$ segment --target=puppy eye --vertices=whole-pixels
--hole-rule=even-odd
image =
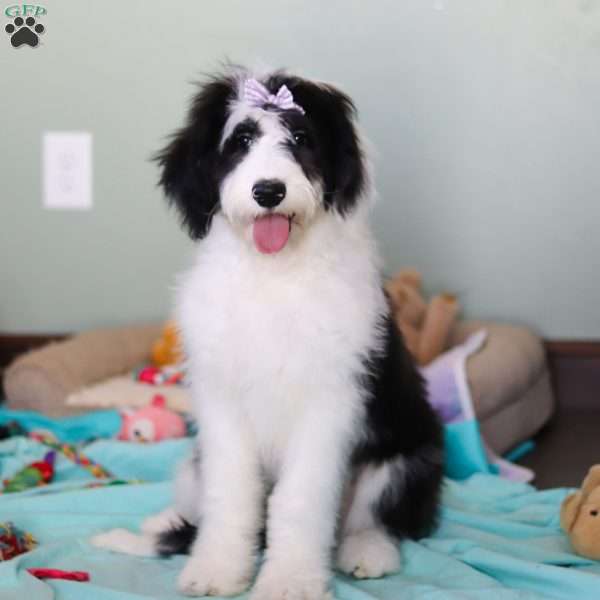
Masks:
[[[307,142],[307,136],[305,131],[301,130],[295,130],[292,135],[294,140],[296,144],[297,145],[301,146],[306,144]]]
[[[248,133],[243,132],[236,135],[236,142],[237,146],[241,149],[247,149],[251,145],[252,141],[252,136]]]

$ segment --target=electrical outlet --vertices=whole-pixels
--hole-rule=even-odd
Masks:
[[[88,210],[92,208],[92,135],[88,132],[44,132],[42,144],[43,168],[43,206],[48,209],[81,210]]]

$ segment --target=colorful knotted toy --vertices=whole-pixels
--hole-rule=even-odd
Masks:
[[[51,436],[38,433],[31,433],[30,437],[50,447],[64,455],[68,459],[88,470],[97,479],[112,478],[113,476],[110,472],[100,465],[92,460],[83,453],[78,451],[76,447],[70,444],[60,442]]]
[[[0,561],[4,560],[8,560],[34,549],[37,545],[37,542],[32,535],[15,527],[12,522],[2,522],[0,525]]]
[[[43,460],[34,462],[28,465],[19,471],[12,477],[3,481],[4,488],[1,492],[6,493],[19,492],[31,488],[48,484],[53,479],[54,471],[55,451],[50,451],[45,455]]]

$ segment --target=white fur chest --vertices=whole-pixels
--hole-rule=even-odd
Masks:
[[[294,241],[278,255],[261,256],[235,235],[224,221],[216,218],[209,236],[199,247],[196,265],[185,277],[178,296],[179,319],[189,357],[190,376],[199,419],[212,403],[231,403],[239,408],[264,447],[281,446],[297,418],[316,404],[324,416],[345,413],[351,418],[358,404],[356,377],[366,352],[378,344],[377,320],[385,309],[373,247],[365,227],[354,226],[347,218],[341,227],[337,217],[326,215],[321,223],[311,226],[310,237],[295,248]]]

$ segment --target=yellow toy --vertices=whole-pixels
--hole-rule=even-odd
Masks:
[[[177,364],[182,362],[183,356],[178,330],[174,321],[168,321],[163,330],[162,335],[153,345],[151,354],[153,364],[160,367]]]
[[[583,482],[581,490],[568,496],[563,502],[561,508],[560,519],[561,525],[570,538],[571,544],[577,554],[600,561],[600,464],[591,467]]]

